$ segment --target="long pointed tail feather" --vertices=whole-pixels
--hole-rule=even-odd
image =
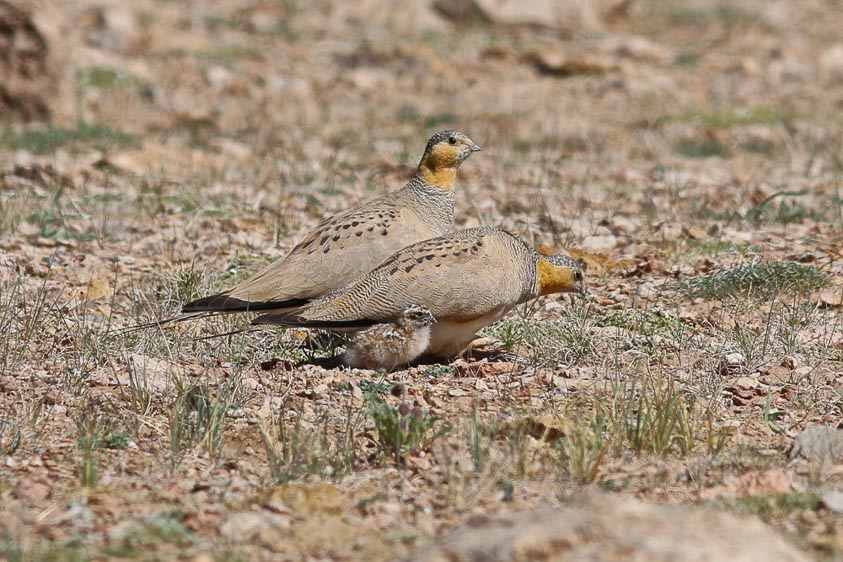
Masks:
[[[192,313],[184,314],[147,323],[127,327],[122,329],[117,332],[118,335],[124,335],[126,334],[157,327],[162,327],[166,325],[183,322],[184,321],[206,317],[211,315],[211,313],[205,312],[194,312]]]
[[[229,297],[223,293],[201,298],[186,304],[182,308],[183,314],[176,316],[121,329],[117,333],[122,335],[152,328],[160,327],[189,320],[204,318],[220,314],[270,311],[277,312],[286,311],[290,312],[298,310],[301,306],[308,303],[310,299],[291,299],[284,301],[274,301],[252,302]]]
[[[242,328],[233,330],[226,332],[204,336],[195,339],[199,341],[204,341],[235,335],[248,332],[252,330],[253,326],[249,326]]]
[[[232,297],[225,293],[221,293],[194,300],[182,306],[182,313],[211,312],[224,313],[235,312],[257,312],[298,307],[308,303],[310,299],[299,298],[295,299],[263,301],[250,301]]]

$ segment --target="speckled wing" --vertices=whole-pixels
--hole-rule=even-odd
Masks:
[[[394,197],[389,200],[380,198],[361,208],[341,213],[321,223],[296,246],[287,257],[273,264],[262,272],[227,291],[191,302],[184,306],[183,312],[225,312],[270,310],[300,306],[337,288],[346,285],[378,264],[384,259],[407,245],[435,235],[410,208],[395,203]]]
[[[507,309],[524,300],[535,288],[535,261],[528,246],[519,239],[499,229],[485,227],[466,230],[415,244],[398,252],[367,274],[339,292],[313,302],[293,314],[271,314],[258,317],[255,324],[282,324],[324,328],[364,326],[375,323],[395,321],[409,305],[427,306],[438,322],[451,319],[462,322],[486,316],[498,310]]]

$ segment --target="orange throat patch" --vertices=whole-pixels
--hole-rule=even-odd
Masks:
[[[421,180],[430,185],[446,190],[452,189],[455,186],[458,163],[458,152],[453,147],[446,145],[437,145],[428,153],[423,157],[418,167],[417,174]]]
[[[553,265],[549,261],[542,257],[540,257],[537,264],[537,294],[540,296],[564,292],[571,292],[576,290],[576,282],[574,272],[570,269]]]
[[[425,166],[420,166],[418,172],[419,178],[427,184],[438,187],[445,190],[453,189],[456,181],[456,173],[457,171],[455,167],[445,167],[436,169],[432,169]]]

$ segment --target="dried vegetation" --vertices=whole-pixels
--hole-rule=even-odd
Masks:
[[[843,487],[840,459],[790,459],[786,452],[793,438],[810,425],[838,425],[843,414],[843,47],[839,45],[839,6],[822,0],[796,3],[632,2],[585,34],[546,26],[450,22],[422,1],[385,11],[378,2],[104,2],[81,0],[62,7],[78,32],[72,122],[41,125],[2,124],[0,137],[0,557],[10,560],[157,559],[388,559],[409,554],[474,516],[556,505],[585,488],[667,504],[688,504],[760,518],[812,559],[833,560],[843,557],[843,521],[827,494]],[[127,333],[122,328],[174,315],[186,300],[229,286],[282,255],[321,218],[400,185],[409,174],[430,131],[446,127],[462,128],[485,149],[460,170],[457,226],[501,225],[546,248],[567,247],[588,264],[589,300],[558,298],[531,303],[484,332],[493,342],[450,364],[425,364],[387,375],[334,367],[343,339],[291,329],[202,338],[241,327],[245,319],[225,317]]]

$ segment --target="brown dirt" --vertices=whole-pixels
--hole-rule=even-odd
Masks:
[[[73,51],[73,119],[51,126],[5,125],[0,138],[0,556],[9,559],[109,559],[388,559],[407,555],[477,517],[566,505],[583,487],[668,505],[700,504],[711,511],[755,517],[814,560],[843,558],[843,521],[819,499],[843,486],[841,464],[787,457],[791,442],[807,426],[840,424],[843,351],[841,301],[843,242],[843,68],[838,5],[819,0],[794,3],[631,2],[587,32],[477,21],[454,25],[423,1],[400,2],[388,11],[379,3],[80,1],[62,3]],[[120,329],[172,315],[189,299],[229,286],[283,254],[321,218],[402,185],[433,130],[460,128],[485,149],[462,166],[458,183],[457,225],[501,225],[547,250],[565,246],[588,263],[590,299],[549,298],[524,308],[487,332],[499,341],[446,365],[422,365],[387,375],[331,367],[319,362],[339,349],[327,338],[298,331],[261,332],[207,340],[197,338],[239,327],[247,319],[223,318],[123,334]],[[401,401],[420,407],[400,423],[423,425],[420,436],[396,458],[374,423],[378,414],[397,413]],[[764,275],[736,278],[734,267],[747,264]],[[390,384],[401,382],[408,391],[390,395]]]

